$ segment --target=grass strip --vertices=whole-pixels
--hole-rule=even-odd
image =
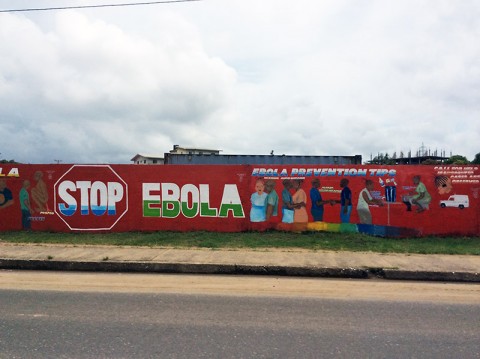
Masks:
[[[16,232],[0,232],[0,241],[12,243],[31,243],[87,245],[138,246],[155,247],[192,248],[265,250],[269,248],[346,251],[368,251],[380,253],[444,254],[469,255],[480,255],[480,237],[435,237],[391,238],[377,237],[356,233],[305,232],[298,233],[274,231],[258,232],[227,233],[211,232],[173,232],[169,231],[147,232],[99,233],[71,233],[29,232],[20,231]]]

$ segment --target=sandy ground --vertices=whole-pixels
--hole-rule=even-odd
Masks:
[[[314,278],[269,277],[247,276],[228,276],[148,274],[102,273],[57,272],[0,270],[0,289],[94,292],[151,293],[172,293],[218,295],[253,296],[291,296],[336,299],[381,300],[393,301],[434,302],[465,304],[480,304],[480,284],[446,283],[371,280],[341,280]]]

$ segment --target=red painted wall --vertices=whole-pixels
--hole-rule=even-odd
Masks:
[[[310,192],[312,178],[320,179],[319,190],[324,200],[340,200],[340,179],[347,178],[352,192],[353,208],[349,223],[359,223],[359,217],[356,208],[359,194],[368,179],[374,181],[373,196],[383,201],[384,206],[369,206],[374,225],[415,229],[420,235],[439,234],[480,235],[480,209],[479,204],[480,172],[477,166],[279,166],[177,165],[155,166],[123,165],[26,165],[2,164],[0,174],[0,231],[29,229],[36,231],[116,231],[155,231],[159,230],[190,231],[202,230],[232,232],[272,228],[289,229],[289,225],[282,224],[281,198],[283,179],[302,179],[301,188],[305,191],[308,220],[312,222]],[[279,198],[277,217],[259,222],[251,222],[252,209],[251,200],[257,180],[263,183],[271,180]],[[409,212],[401,197],[416,189],[412,179],[417,174],[432,198],[427,210],[417,214],[415,205]],[[340,223],[340,204],[325,204],[323,222]],[[30,208],[24,207],[22,224],[21,198],[30,202]],[[439,204],[452,196],[456,199],[443,208]],[[436,177],[447,176],[446,182],[435,183]],[[458,207],[467,199],[462,210]],[[387,198],[394,192],[396,198]],[[394,186],[395,190],[385,188]]]

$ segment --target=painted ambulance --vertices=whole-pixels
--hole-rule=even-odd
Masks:
[[[469,199],[468,195],[452,195],[446,200],[444,200],[440,201],[440,207],[444,208],[449,207],[457,207],[461,209],[469,207]]]

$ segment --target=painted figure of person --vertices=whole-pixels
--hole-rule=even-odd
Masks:
[[[341,203],[340,217],[341,223],[349,223],[352,210],[352,193],[349,187],[348,188],[349,182],[349,180],[345,178],[342,178],[340,182],[340,186],[342,189],[341,194],[340,205]]]
[[[385,184],[385,188],[384,186],[385,192],[385,198],[387,202],[391,202],[392,203],[396,201],[396,190],[397,184],[394,178],[390,179],[386,179]]]
[[[251,222],[262,222],[266,220],[266,202],[267,194],[264,190],[265,187],[263,179],[257,179],[255,186],[255,192],[251,196],[251,205],[252,205],[250,214],[250,218]]]
[[[292,195],[290,191],[291,191],[293,187],[293,182],[289,179],[284,179],[282,182],[283,187],[282,194],[282,223],[293,223],[294,219],[294,207]]]
[[[30,181],[26,180],[23,183],[23,184],[22,188],[19,193],[19,197],[21,209],[22,217],[22,228],[25,230],[30,230],[31,228],[31,223],[30,219],[32,211],[29,196],[28,189],[30,186]]]
[[[277,192],[276,193],[275,188],[276,182],[273,180],[267,180],[265,183],[265,192],[268,194],[266,200],[266,219],[267,221],[274,217],[276,218],[278,215],[278,206],[279,198]]]
[[[36,206],[35,210],[38,212],[50,211],[48,205],[48,192],[47,187],[43,179],[43,173],[40,171],[36,171],[34,174],[34,179],[36,182],[35,186],[31,190],[32,198]]]
[[[439,175],[441,176],[436,176],[434,182],[439,194],[441,195],[450,193],[453,188],[451,178],[448,178],[450,177],[443,175]]]
[[[314,221],[323,221],[324,209],[324,204],[332,203],[329,201],[324,201],[321,194],[319,189],[321,185],[319,178],[315,178],[311,181],[312,187],[310,190],[310,199],[312,203],[311,206],[311,213]]]
[[[409,195],[403,197],[403,201],[407,207],[407,211],[411,211],[411,206],[412,204],[417,206],[417,213],[420,213],[428,209],[429,204],[431,201],[431,196],[427,190],[425,185],[421,181],[421,176],[417,175],[413,177],[413,182],[416,187],[415,192]]]
[[[357,207],[357,211],[359,218],[360,224],[372,224],[372,218],[371,213],[369,207],[371,205],[378,205],[383,206],[383,202],[379,199],[374,199],[370,193],[374,188],[374,182],[371,180],[365,180],[365,187],[360,193],[358,198]]]
[[[303,180],[299,179],[293,179],[293,188],[295,192],[292,196],[294,209],[294,223],[308,223],[308,214],[306,208],[307,200],[307,196],[305,192],[301,187]]]
[[[0,210],[5,209],[9,207],[14,204],[14,201],[13,196],[11,191],[8,187],[7,189],[7,184],[6,179],[2,178],[0,180]]]

